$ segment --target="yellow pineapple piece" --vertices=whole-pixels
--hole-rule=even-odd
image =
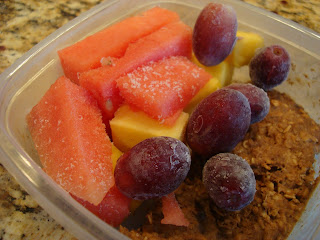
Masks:
[[[112,151],[111,158],[112,162],[113,170],[114,171],[117,161],[119,158],[123,153],[116,147],[115,147],[113,143],[112,144]]]
[[[264,40],[260,35],[255,33],[249,32],[238,31],[237,34],[238,39],[237,40],[236,44],[231,54],[228,56],[227,61],[232,63],[235,67],[240,67],[246,65],[248,65],[251,59],[254,55],[257,49],[258,49],[264,46]]]
[[[218,78],[214,77],[210,79],[206,84],[192,99],[186,107],[185,106],[184,112],[191,114],[195,107],[206,97],[213,92],[221,88],[221,84]]]
[[[132,199],[129,207],[130,211],[130,212],[134,212],[143,202],[142,200],[136,200]]]
[[[117,161],[120,158],[123,153],[116,147],[115,147],[113,143],[112,144],[112,151],[111,160],[112,158],[113,171],[114,171]],[[130,212],[134,212],[142,203],[143,201],[136,200],[132,199],[129,207],[130,211]]]
[[[210,68],[212,68],[211,72],[212,76],[218,78],[222,87],[231,84],[234,69],[233,65],[232,65],[226,61],[224,61],[219,64]]]
[[[133,111],[129,106],[125,104],[119,108],[115,114],[115,116],[110,122],[112,133],[113,143],[120,151],[125,152],[131,148],[138,143],[146,139],[151,137],[162,136],[167,136],[175,138],[183,141],[184,139],[185,130],[189,116],[189,114],[182,112],[178,118],[173,126],[167,126],[154,119],[151,118],[142,111]]]
[[[216,78],[220,81],[221,87],[225,86],[230,84],[232,79],[233,74],[233,70],[234,68],[230,61],[226,61],[226,60],[217,65],[213,66],[205,66],[200,63],[196,58],[194,54],[192,56],[192,61],[200,67],[212,75],[212,77]]]

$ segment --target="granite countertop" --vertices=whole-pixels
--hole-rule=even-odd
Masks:
[[[102,2],[102,0],[85,0],[79,1],[53,0],[44,0],[40,1],[32,0],[7,0],[5,1],[0,1],[0,73],[12,64],[28,50],[51,33],[81,13]],[[6,170],[0,163],[0,239],[76,239],[45,212],[32,198],[27,192],[23,190],[11,175]],[[269,10],[312,29],[320,33],[320,0],[242,0],[248,3]]]

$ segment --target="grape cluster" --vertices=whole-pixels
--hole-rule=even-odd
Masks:
[[[216,91],[211,94],[200,103],[191,115],[186,130],[186,139],[191,149],[208,160],[203,170],[203,182],[210,196],[218,207],[231,211],[239,210],[245,207],[253,200],[255,193],[255,180],[253,172],[249,164],[243,159],[236,155],[228,153],[243,139],[250,125],[263,119],[268,113],[270,108],[270,104],[268,96],[264,90],[251,84],[242,84],[232,84],[226,87]]]

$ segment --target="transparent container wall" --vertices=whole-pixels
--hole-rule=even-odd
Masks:
[[[25,118],[27,114],[40,99],[53,82],[63,73],[56,50],[61,49],[124,18],[134,15],[156,5],[176,11],[184,22],[193,27],[197,16],[202,8],[208,1],[144,1],[139,1],[107,1],[99,5],[70,22],[41,42],[27,53],[1,75],[0,86],[0,102],[1,106],[0,115],[2,162],[5,166],[17,179],[22,186],[58,221],[74,234],[79,239],[125,239],[125,237],[107,225],[83,208],[58,186],[42,171],[27,128]],[[279,91],[288,93],[298,104],[302,105],[316,122],[320,123],[320,100],[319,96],[320,88],[320,38],[317,34],[289,21],[281,18],[276,15],[248,5],[239,1],[217,1],[233,5],[237,13],[239,25],[239,30],[252,31],[260,34],[264,37],[266,45],[273,44],[279,44],[285,47],[291,55],[292,67],[288,80],[278,88]],[[289,239],[307,239],[311,237],[320,223],[320,213],[319,202],[320,190],[318,186],[310,201],[306,210]],[[243,68],[236,71],[234,79],[248,79],[248,68]]]

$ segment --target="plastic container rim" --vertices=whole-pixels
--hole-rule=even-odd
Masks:
[[[53,217],[57,214],[66,217],[62,224],[68,229],[77,229],[70,231],[80,239],[119,239],[128,239],[113,228],[107,225],[95,216],[86,210],[65,192],[58,187],[24,151],[20,146],[15,143],[3,124],[1,124],[0,141],[0,150],[1,156],[0,161],[4,166],[33,197],[39,202],[47,201],[47,205],[44,207]],[[27,52],[0,75],[0,104],[1,108],[0,115],[0,121],[5,123],[6,110],[2,106],[7,104],[3,99],[7,87],[15,73],[19,71],[28,61],[46,48],[51,43],[67,32],[72,30],[75,26],[79,25],[96,14],[107,9],[117,4],[122,4],[127,1],[119,0],[106,1],[97,5],[66,24],[51,34]],[[320,47],[320,35],[314,31],[292,21],[270,12],[237,0],[226,0],[225,3],[242,8],[244,12],[248,10],[262,16],[285,25],[286,28],[303,33],[303,37],[310,40],[319,41]],[[58,194],[60,199],[52,198],[52,199],[40,192],[36,183],[26,172],[20,170],[26,168],[30,168],[30,174],[38,176],[47,188],[46,192],[53,196]],[[162,3],[190,4],[194,7],[193,1],[181,1],[151,1],[146,4],[151,5]],[[314,48],[314,46],[304,46],[304,48],[312,54],[316,54],[318,59],[320,54],[320,48]],[[204,5],[210,1],[197,0],[197,6]],[[65,208],[57,207],[57,203],[61,204],[62,199],[65,203]],[[78,218],[85,220],[79,224]],[[87,225],[87,220],[95,224]]]

